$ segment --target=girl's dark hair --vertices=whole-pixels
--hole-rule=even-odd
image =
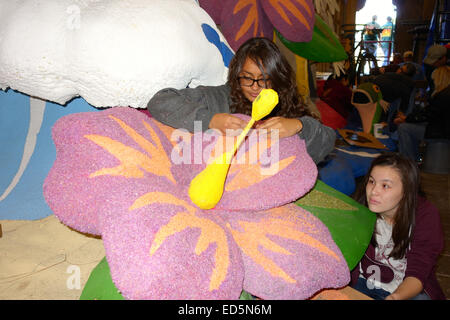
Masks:
[[[415,224],[415,216],[417,205],[417,199],[419,194],[420,178],[420,172],[415,162],[398,153],[385,153],[374,159],[367,174],[364,177],[362,182],[354,194],[353,198],[360,203],[367,206],[366,187],[373,168],[377,166],[387,166],[396,169],[401,178],[403,190],[403,195],[401,199],[395,216],[392,234],[392,238],[395,246],[389,256],[398,259],[404,257],[412,238],[412,234]],[[376,229],[372,235],[371,244],[375,247],[377,246],[376,237]]]
[[[272,89],[278,93],[279,99],[279,103],[268,117],[279,116],[294,118],[306,115],[312,116],[310,111],[304,105],[297,86],[295,73],[287,60],[276,45],[268,38],[251,38],[241,45],[232,59],[230,63],[228,77],[228,82],[231,88],[231,101],[230,111],[233,113],[240,113],[250,115],[252,106],[251,102],[244,96],[238,81],[238,78],[247,57],[253,60],[258,66],[265,78],[269,78],[272,85]]]

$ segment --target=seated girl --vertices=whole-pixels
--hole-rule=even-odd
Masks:
[[[436,278],[435,271],[438,257],[444,246],[444,238],[438,210],[429,202],[419,195],[419,171],[415,162],[397,153],[386,153],[374,159],[361,187],[355,192],[355,199],[366,206],[377,215],[375,229],[370,243],[362,259],[352,272],[352,287],[374,299],[399,300],[411,299],[415,300],[446,299]]]

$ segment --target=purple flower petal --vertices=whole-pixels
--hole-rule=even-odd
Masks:
[[[221,30],[232,49],[236,51],[240,46],[243,43],[247,40],[254,37],[266,37],[272,40],[273,36],[273,27],[270,21],[267,17],[262,8],[256,0],[251,1],[239,0],[226,0],[223,9],[221,17]]]
[[[290,204],[281,207],[245,215],[239,214],[229,216],[230,230],[241,249],[245,267],[244,290],[263,299],[305,299],[309,298],[318,291],[325,288],[337,288],[345,286],[350,280],[347,264],[339,249],[334,242],[326,226],[318,219],[310,213],[294,204]]]
[[[311,0],[279,0],[263,1],[258,1],[264,9],[265,13],[272,24],[287,40],[294,42],[309,42],[312,38],[315,19],[315,15],[314,6]]]

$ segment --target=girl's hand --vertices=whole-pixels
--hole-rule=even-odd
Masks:
[[[405,278],[395,291],[385,298],[385,300],[406,300],[412,298],[416,296],[421,292],[422,292],[423,288],[422,282],[417,278],[412,276],[410,276]]]
[[[256,125],[256,129],[267,129],[268,131],[273,130],[279,130],[279,138],[289,137],[300,132],[303,128],[302,122],[298,119],[292,118],[276,117],[272,117]]]
[[[220,130],[223,134],[226,134],[227,129],[237,130],[240,129],[244,129],[247,123],[247,122],[235,116],[231,115],[227,113],[218,113],[213,116],[209,124],[209,128],[212,129],[216,129]]]

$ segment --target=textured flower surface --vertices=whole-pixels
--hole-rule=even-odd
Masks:
[[[199,0],[200,6],[212,17],[216,24],[221,25],[221,30],[230,45],[234,50],[238,49],[240,45],[248,39],[254,37],[266,37],[271,39],[273,36],[274,28],[282,34],[288,40],[294,42],[308,42],[312,39],[315,17],[314,6],[312,0],[203,0]]]
[[[231,139],[210,133],[185,133],[163,125],[135,109],[118,107],[98,112],[72,114],[59,119],[53,128],[53,138],[57,152],[56,160],[44,183],[44,196],[57,217],[65,224],[81,232],[102,236],[113,282],[126,299],[238,299],[243,289],[263,299],[305,299],[324,288],[342,287],[349,282],[349,271],[346,262],[327,229],[315,216],[291,202],[307,193],[314,185],[318,170],[307,153],[304,142],[296,136],[277,141],[263,138],[258,132],[252,133],[238,151],[230,167],[222,199],[213,210],[201,210],[192,203],[188,195],[189,183],[211,160],[233,145]]]

